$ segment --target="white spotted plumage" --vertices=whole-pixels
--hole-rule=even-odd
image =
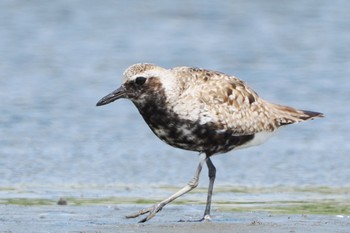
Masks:
[[[169,70],[150,64],[136,64],[127,69],[124,73],[124,83],[134,79],[138,76],[151,77],[156,77],[158,82],[163,86],[166,99],[166,108],[169,108],[181,118],[202,124],[206,124],[211,122],[220,126],[222,130],[231,130],[238,135],[243,135],[254,134],[260,132],[272,132],[282,125],[303,121],[303,118],[310,119],[321,115],[309,116],[303,111],[288,107],[272,104],[260,98],[246,83],[235,77],[218,72],[195,68],[185,67],[176,67]]]

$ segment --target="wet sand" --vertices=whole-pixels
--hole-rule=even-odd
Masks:
[[[146,206],[144,205],[96,205],[74,206],[65,205],[61,206],[57,205],[53,206],[49,205],[39,206],[0,205],[0,233],[9,232],[34,232],[38,233],[43,232],[101,232],[105,233],[112,232],[225,232],[270,232],[268,233],[293,232],[333,232],[346,233],[350,232],[350,216],[334,215],[301,215],[295,214],[287,215],[273,214],[266,212],[225,212],[214,210],[212,222],[203,222],[199,223],[189,222],[178,222],[178,220],[189,220],[192,218],[201,218],[202,209],[202,205],[172,205],[167,207],[149,222],[141,224],[137,223],[137,219],[127,219],[123,216]]]

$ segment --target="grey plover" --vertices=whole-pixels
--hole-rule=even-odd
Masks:
[[[100,100],[96,105],[101,106],[122,98],[130,99],[135,105],[146,122],[155,135],[168,144],[177,148],[200,152],[199,163],[194,176],[186,186],[161,202],[126,217],[133,218],[148,213],[148,215],[139,222],[144,222],[150,219],[167,204],[186,193],[197,187],[202,166],[205,162],[209,172],[209,185],[206,206],[202,220],[210,220],[210,211],[212,194],[216,171],[210,157],[216,154],[223,153],[233,150],[261,144],[276,132],[282,126],[316,118],[323,117],[323,113],[301,110],[289,107],[270,103],[258,96],[246,83],[235,77],[220,72],[197,68],[185,67],[178,67],[167,69],[151,64],[135,64],[126,69],[123,75],[123,84],[117,89]]]

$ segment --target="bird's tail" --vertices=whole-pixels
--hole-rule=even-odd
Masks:
[[[297,109],[287,106],[278,105],[274,104],[274,108],[276,116],[277,116],[275,120],[277,124],[279,126],[291,124],[303,121],[316,119],[314,118],[324,117],[323,113],[315,112],[314,111],[302,110]]]

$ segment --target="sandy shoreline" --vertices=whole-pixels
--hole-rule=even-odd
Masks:
[[[202,206],[194,205],[173,205],[169,206],[159,213],[154,219],[144,224],[138,224],[136,219],[125,219],[124,215],[144,207],[146,205],[102,205],[66,206],[30,206],[8,205],[0,205],[0,233],[19,232],[101,232],[105,233],[112,232],[220,232],[267,232],[271,233],[278,232],[335,232],[346,233],[350,232],[350,217],[338,215],[300,215],[294,214],[276,215],[266,212],[231,212],[213,211],[213,222],[195,223],[186,222],[184,223],[176,222],[181,219],[200,218],[202,210]]]

